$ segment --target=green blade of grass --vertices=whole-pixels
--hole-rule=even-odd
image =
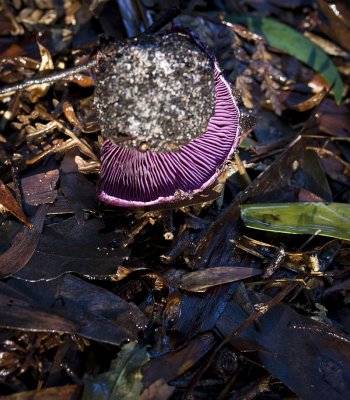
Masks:
[[[332,88],[332,92],[338,105],[341,102],[343,86],[339,72],[327,54],[317,45],[296,30],[285,24],[270,18],[255,17],[240,15],[237,16],[229,15],[225,18],[228,22],[241,24],[247,26],[249,30],[265,37],[269,45],[284,51],[306,64],[320,74],[328,83]]]
[[[253,204],[241,205],[241,217],[246,225],[251,228],[268,231],[295,234],[315,234],[317,231],[319,235],[348,240],[350,240],[350,204],[336,203],[332,203],[326,204],[318,202],[306,202],[304,203],[285,203]]]

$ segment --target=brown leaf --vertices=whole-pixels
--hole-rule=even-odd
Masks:
[[[234,267],[225,266],[227,267],[215,267],[197,271],[191,272],[182,276],[180,287],[183,289],[196,292],[203,292],[207,289],[214,286],[232,282],[238,281],[255,276],[261,274],[261,270],[256,268]]]
[[[41,58],[40,66],[39,67],[39,71],[49,71],[54,69],[53,61],[51,55],[49,51],[46,47],[41,44],[39,40],[41,39],[42,35],[38,33],[37,39],[37,43],[39,50]],[[51,84],[38,84],[31,86],[28,90],[29,96],[29,100],[33,103],[37,102],[38,100],[46,94]]]
[[[4,183],[0,179],[0,205],[3,205],[7,210],[30,228],[32,227],[32,225],[27,219],[23,212],[21,207],[10,191]]]
[[[44,223],[48,207],[47,205],[42,205],[37,209],[33,222],[33,228],[23,227],[14,237],[12,246],[0,256],[0,279],[16,273],[25,266],[32,256],[38,244]]]
[[[94,278],[112,276],[117,273],[117,269],[130,254],[130,250],[125,248],[119,248],[112,243],[116,236],[114,233],[105,233],[99,232],[105,228],[103,220],[94,218],[88,220],[83,224],[78,224],[76,218],[72,217],[58,223],[47,225],[41,235],[39,243],[33,256],[24,267],[15,276],[21,279],[30,281],[49,280],[70,272],[74,272],[89,278]],[[43,265],[51,266],[43,269]]]
[[[212,348],[215,343],[215,337],[210,333],[205,333],[193,339],[184,347],[176,351],[152,359],[147,363],[145,365],[142,370],[143,374],[143,382],[145,386],[149,386],[154,382],[163,379],[168,383],[185,372],[195,364]]]
[[[342,47],[349,51],[350,49],[350,43],[349,39],[350,35],[350,30],[348,26],[344,24],[342,20],[333,10],[328,3],[324,0],[318,0],[318,2],[320,9],[327,19],[327,22],[325,23],[320,22],[318,25],[321,31],[330,37]]]
[[[318,116],[319,126],[321,131],[334,136],[348,137],[350,132],[350,110],[348,106],[344,104],[339,106],[332,100],[328,99],[324,99],[322,103],[320,104],[318,112]]]
[[[21,182],[24,198],[27,204],[36,206],[42,204],[53,203],[56,199],[58,192],[55,188],[59,177],[59,173],[58,169],[53,169],[46,172],[40,172],[34,175],[28,176],[21,179]]]
[[[163,318],[163,325],[165,329],[176,331],[181,334],[180,339],[181,344],[194,337],[199,333],[209,331],[214,327],[221,313],[225,308],[227,303],[231,298],[237,287],[236,283],[213,287],[208,290],[205,296],[198,296],[198,293],[187,292],[183,294],[174,291],[168,298],[167,304]]]
[[[301,398],[306,400],[323,399],[341,400],[350,397],[350,371],[347,367],[350,363],[350,339],[338,329],[318,322],[300,315],[286,304],[279,303],[259,318],[259,330],[252,324],[239,331],[236,335],[232,336],[230,342],[236,349],[243,351],[246,356],[253,355],[254,363],[258,359],[262,366],[291,389]],[[247,320],[247,314],[236,304],[231,302],[222,315],[217,325],[218,330],[224,337],[228,337]],[[261,295],[251,295],[251,300],[257,306],[262,307],[271,299]]]
[[[76,218],[79,224],[84,224],[84,219],[83,210],[96,210],[97,206],[96,193],[96,188],[84,175],[78,172],[78,168],[75,159],[76,151],[74,148],[73,150],[66,152],[60,168],[61,189],[70,204],[74,210]]]

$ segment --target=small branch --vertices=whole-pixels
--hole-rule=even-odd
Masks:
[[[35,76],[16,83],[4,86],[0,88],[0,96],[28,88],[28,87],[36,85],[47,84],[47,83],[51,84],[61,79],[69,77],[73,75],[89,69],[97,65],[97,59],[92,59],[85,63],[66,69],[40,75]]]

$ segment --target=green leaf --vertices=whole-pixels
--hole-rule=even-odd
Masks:
[[[296,234],[315,234],[317,231],[320,236],[327,236],[340,239],[350,240],[350,204],[336,203],[332,203],[326,204],[318,202],[307,202],[303,203],[285,203],[253,204],[241,205],[241,217],[246,225],[251,228],[269,231]]]
[[[333,84],[332,92],[338,105],[341,102],[343,87],[341,78],[337,69],[326,53],[317,45],[296,30],[285,24],[273,19],[240,15],[236,16],[230,15],[226,19],[228,22],[241,24],[247,26],[249,30],[265,37],[269,45],[284,51],[303,62],[320,74],[332,87]]]
[[[94,377],[88,377],[84,379],[84,390],[82,400],[130,400],[139,399],[141,391],[143,387],[141,380],[142,380],[141,367],[150,359],[145,347],[141,348],[136,342],[130,342],[124,346],[118,354],[118,358],[112,361],[109,371]]]

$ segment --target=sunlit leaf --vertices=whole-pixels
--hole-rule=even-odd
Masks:
[[[95,378],[90,377],[85,380],[84,390],[82,400],[128,400],[139,399],[142,388],[143,389],[141,367],[150,359],[145,347],[141,347],[135,342],[130,342],[123,347],[116,359],[112,361],[109,371],[99,375]]]
[[[241,216],[245,224],[251,228],[269,231],[296,234],[313,234],[317,233],[322,236],[327,236],[346,240],[350,240],[350,204],[336,203],[307,202],[305,203],[281,203],[259,204],[249,204],[241,206]]]
[[[320,74],[331,86],[333,85],[332,91],[338,105],[341,101],[343,88],[341,78],[334,64],[325,52],[317,45],[311,41],[302,34],[289,26],[273,19],[240,15],[241,16],[230,15],[226,18],[227,22],[238,23],[245,25],[252,31],[265,37],[268,43],[272,46],[282,50],[303,62]]]

